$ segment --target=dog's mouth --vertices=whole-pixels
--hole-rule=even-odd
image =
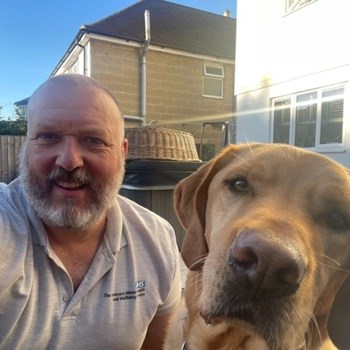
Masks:
[[[206,324],[215,325],[220,323],[226,320],[234,321],[238,321],[246,323],[252,326],[256,326],[254,315],[253,311],[251,309],[247,308],[242,308],[238,310],[235,310],[234,314],[233,312],[232,314],[231,312],[229,316],[224,316],[212,314],[207,314],[203,312],[200,313],[202,317],[206,323]]]
[[[280,345],[281,343],[279,338],[281,334],[285,334],[283,329],[280,328],[284,323],[281,319],[281,313],[287,308],[282,308],[279,304],[260,305],[249,303],[245,303],[244,307],[241,303],[240,308],[232,307],[222,308],[214,311],[213,309],[201,312],[201,316],[207,325],[218,326],[225,323],[234,327],[238,326],[241,329],[245,329],[248,334],[255,335],[264,340],[266,343],[269,349],[278,350],[282,348]],[[304,343],[303,344],[295,347],[296,350],[305,350]],[[292,333],[291,337],[293,342],[294,336]]]

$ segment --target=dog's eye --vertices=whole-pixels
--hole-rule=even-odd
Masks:
[[[236,192],[244,192],[244,193],[249,191],[249,186],[248,182],[245,178],[241,177],[237,178],[236,178],[229,180],[226,181],[226,185],[228,186],[231,191]]]
[[[349,228],[349,223],[347,217],[341,211],[337,210],[333,210],[326,215],[326,222],[328,225],[330,227],[337,230],[340,230]]]

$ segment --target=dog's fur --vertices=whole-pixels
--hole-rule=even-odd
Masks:
[[[188,350],[259,350],[336,349],[328,335],[327,322],[330,310],[337,292],[348,274],[350,263],[350,170],[321,155],[286,145],[252,144],[238,146],[229,146],[211,161],[202,166],[199,170],[179,183],[175,190],[175,206],[178,216],[186,231],[181,251],[184,261],[190,270],[185,290],[185,306],[171,325],[164,349],[171,350],[181,349],[181,344],[185,341]]]

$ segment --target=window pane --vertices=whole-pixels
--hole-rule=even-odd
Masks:
[[[203,84],[203,96],[219,97],[223,97],[223,80],[221,79],[204,77]]]
[[[321,136],[320,143],[323,144],[338,143],[342,143],[343,125],[343,114],[344,98],[343,100],[344,88],[335,89],[323,92],[322,97],[321,126]]]
[[[290,99],[279,101],[274,101],[274,112],[273,143],[284,143],[289,144],[290,124],[290,118],[291,112],[290,103]]]
[[[211,75],[220,77],[224,77],[223,70],[223,68],[221,67],[205,66],[205,75]]]
[[[313,92],[304,94],[297,96],[296,117],[295,145],[301,147],[315,147],[316,126],[317,106],[316,100],[317,96],[317,92]]]

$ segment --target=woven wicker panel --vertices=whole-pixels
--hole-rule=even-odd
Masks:
[[[128,160],[143,159],[175,160],[182,161],[199,161],[198,154],[195,145],[194,137],[189,133],[165,128],[143,127],[137,127],[135,128],[126,128],[125,133],[129,143]]]

